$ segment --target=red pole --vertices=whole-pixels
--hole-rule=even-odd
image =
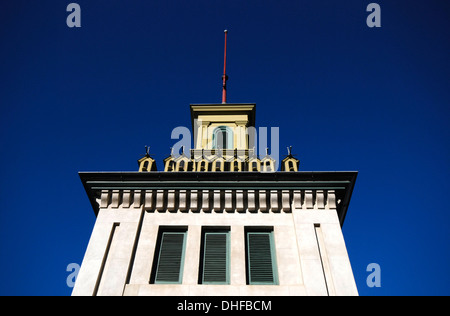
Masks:
[[[222,78],[223,82],[222,99],[222,103],[225,104],[227,100],[226,87],[226,81],[228,80],[228,76],[226,74],[226,62],[227,44],[227,35],[228,31],[226,30],[224,31],[225,35],[225,40],[224,59],[224,70]]]

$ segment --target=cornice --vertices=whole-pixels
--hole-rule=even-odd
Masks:
[[[337,210],[341,225],[343,224],[358,172],[276,172],[272,173],[256,172],[187,172],[183,173],[165,172],[80,172],[79,175],[95,212],[97,216],[100,206],[98,202],[102,194],[136,194],[143,194],[151,192],[174,192],[184,191],[221,192],[230,191],[234,192],[241,191],[247,192],[252,191],[263,191],[281,195],[284,192],[302,191],[305,195],[308,191],[315,196],[321,192],[332,191],[337,202]]]

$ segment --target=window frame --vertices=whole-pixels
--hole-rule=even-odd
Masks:
[[[213,140],[212,149],[220,149],[218,148],[225,150],[230,149],[234,149],[234,135],[233,131],[230,127],[226,126],[218,126],[213,130],[212,139]],[[225,147],[227,148],[219,147],[217,142],[219,137],[218,136],[219,133],[222,133],[222,141],[225,141],[226,146]],[[223,137],[225,133],[226,137]],[[224,144],[219,144],[222,145]]]
[[[225,231],[205,231],[202,237],[204,240],[202,249],[201,253],[202,257],[201,284],[206,285],[230,285],[230,251],[231,253],[230,231],[223,230]],[[226,254],[225,264],[226,272],[225,281],[205,281],[205,270],[207,262],[206,258],[207,252],[207,235],[226,235],[226,250],[225,248]]]
[[[187,229],[162,229],[159,234],[158,238],[157,247],[155,250],[155,255],[157,252],[157,256],[154,261],[154,271],[151,284],[182,284],[183,279],[184,267],[186,251],[187,233]],[[180,235],[184,236],[183,237],[183,243],[181,249],[180,268],[178,272],[178,281],[174,282],[175,281],[158,281],[158,274],[160,270],[161,255],[163,247],[164,236],[169,234]]]
[[[276,249],[275,244],[274,233],[273,228],[263,228],[261,229],[248,227],[245,231],[245,241],[246,263],[246,269],[247,285],[279,285],[278,271],[278,267],[276,255]],[[252,281],[251,271],[252,269],[251,265],[250,250],[250,241],[249,234],[260,235],[265,235],[269,237],[269,243],[271,259],[272,272],[273,282],[268,282]]]

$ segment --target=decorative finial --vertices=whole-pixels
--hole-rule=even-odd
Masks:
[[[150,147],[146,145],[145,146],[145,150],[146,154],[145,155],[146,157],[150,157],[149,150],[150,152]]]
[[[292,146],[288,146],[290,147],[287,147],[288,152],[288,156],[292,156]]]
[[[266,156],[269,156],[269,148],[266,148]]]

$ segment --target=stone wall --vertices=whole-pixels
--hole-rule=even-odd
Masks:
[[[221,295],[250,295],[358,295],[336,209],[336,195],[334,190],[238,190],[193,190],[167,189],[162,190],[102,190],[98,199],[99,213],[74,290],[72,295]],[[165,226],[187,226],[187,236],[182,284],[149,284],[159,228]],[[198,285],[202,227],[213,227],[230,226],[231,250],[230,285]],[[246,285],[245,229],[249,227],[273,227],[279,285]]]

